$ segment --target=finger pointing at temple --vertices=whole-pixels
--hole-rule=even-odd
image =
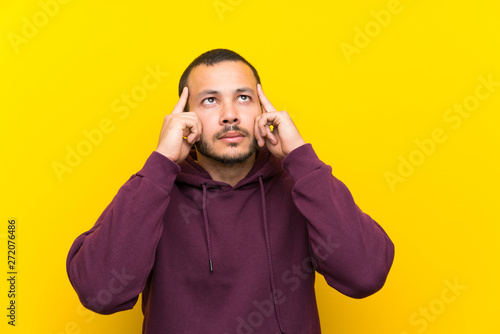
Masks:
[[[258,96],[262,106],[263,112],[270,112],[277,111],[269,100],[264,93],[261,85],[259,83],[257,86],[257,90]]]

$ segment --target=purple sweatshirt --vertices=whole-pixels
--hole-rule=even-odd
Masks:
[[[195,160],[195,151],[179,165],[157,152],[152,153],[141,170],[125,183],[91,229],[78,237],[70,249],[67,261],[68,276],[83,305],[97,313],[108,314],[133,308],[142,292],[143,334],[192,333],[242,334],[259,333],[314,334],[321,333],[314,289],[315,272],[322,274],[330,286],[349,297],[362,298],[377,292],[384,284],[394,258],[394,246],[382,228],[356,205],[347,187],[332,175],[331,167],[320,161],[309,143],[292,151],[283,161],[273,156],[264,148],[259,151],[255,164],[249,174],[234,187],[222,182],[213,181],[210,176]]]

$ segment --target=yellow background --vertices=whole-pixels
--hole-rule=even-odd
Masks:
[[[379,293],[364,300],[353,300],[333,290],[318,275],[317,292],[323,333],[386,333],[391,334],[438,333],[499,333],[498,306],[500,299],[498,186],[498,138],[500,86],[496,86],[457,127],[444,118],[448,109],[467,100],[472,103],[481,78],[500,82],[500,5],[497,0],[447,1],[285,1],[244,0],[168,1],[72,0],[44,12],[43,5],[54,0],[4,1],[0,2],[1,150],[1,277],[7,276],[7,219],[17,218],[18,277],[17,327],[7,326],[7,281],[1,278],[1,333],[140,333],[142,320],[139,304],[132,310],[104,317],[83,310],[66,276],[65,260],[73,239],[90,228],[122,184],[141,167],[150,153],[154,151],[164,115],[170,112],[177,99],[178,78],[190,61],[203,52],[216,47],[232,48],[253,63],[259,71],[265,91],[276,108],[289,110],[306,141],[311,142],[322,160],[331,165],[335,175],[347,184],[359,206],[383,226],[396,245],[396,258],[385,287]],[[54,162],[66,164],[67,146],[75,149],[86,140],[82,131],[97,129],[102,120],[109,119],[113,127],[85,158],[58,179],[53,167]],[[139,90],[148,67],[170,73],[124,118],[111,105],[124,94]],[[391,186],[386,178],[387,172],[397,174],[401,157],[405,159],[421,157],[411,174]],[[430,139],[434,128],[441,129],[447,138],[426,155],[419,155],[416,140]],[[454,295],[446,285],[457,281],[462,289]],[[349,55],[342,51],[347,44],[358,50]],[[25,26],[35,21],[35,32]],[[429,318],[418,314],[430,309]],[[489,90],[479,87],[483,96]]]

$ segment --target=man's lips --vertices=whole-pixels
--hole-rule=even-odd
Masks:
[[[241,140],[246,136],[240,132],[234,131],[230,131],[228,132],[227,132],[218,139],[225,141],[226,142],[236,142]]]
[[[234,131],[230,131],[221,136],[220,139],[228,138],[245,137],[242,133]]]

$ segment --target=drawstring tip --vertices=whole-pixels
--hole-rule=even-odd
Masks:
[[[213,272],[213,269],[212,260],[209,260],[210,273],[211,272]]]

